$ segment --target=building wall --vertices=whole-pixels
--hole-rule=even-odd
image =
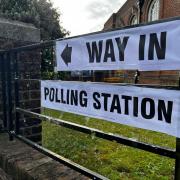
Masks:
[[[113,27],[112,20],[112,16],[105,22],[104,26],[104,30],[112,29],[113,28],[117,28],[125,26],[129,26],[131,24],[131,20],[134,15],[136,15],[139,21],[141,19],[141,23],[149,22],[148,21],[148,13],[150,5],[153,0],[145,0],[143,5],[141,18],[139,18],[140,14],[137,1],[135,0],[127,0],[125,4],[115,13],[113,15],[116,20],[115,24]],[[171,85],[178,85],[179,81],[179,72],[177,71],[158,71],[154,72],[141,72],[140,76],[140,80],[139,83],[146,84],[150,84]],[[163,19],[173,17],[180,16],[180,0],[160,0],[159,19]],[[112,71],[109,76],[104,79],[105,81],[110,82],[132,83],[133,83],[134,75],[135,75],[135,71]]]
[[[40,42],[40,31],[32,25],[16,21],[12,21],[5,19],[0,19],[0,50],[4,50],[9,49],[16,47],[27,45]],[[39,79],[41,72],[41,59],[39,50],[34,50],[36,51],[31,51],[18,53],[18,61],[19,79]],[[40,87],[39,82],[25,81],[20,80],[19,85],[19,89],[20,107],[24,109],[35,109],[40,113],[40,109],[36,109],[40,107]],[[22,115],[20,117],[20,123],[21,127],[20,130],[22,134],[32,140],[37,142],[41,142],[41,121],[37,119],[28,118]],[[2,88],[1,77],[0,78],[0,131],[3,127],[3,117],[4,119],[3,112],[2,91],[4,88],[3,86]],[[14,81],[12,77],[12,89],[11,89],[13,101],[15,96],[14,91]],[[15,107],[13,102],[13,120],[15,120]],[[11,66],[12,71],[14,66]],[[12,62],[14,59],[12,56]],[[6,107],[7,110],[10,107]],[[0,76],[2,75],[0,71]]]
[[[104,26],[104,30],[126,26],[130,25],[131,19],[135,14],[138,18],[139,16],[139,11],[138,4],[136,0],[127,0],[126,2],[117,12],[110,16],[110,18],[105,22]],[[180,0],[160,0],[160,12],[159,19],[163,19],[178,16],[180,16]],[[142,12],[141,22],[143,23],[148,21],[148,13],[149,7],[152,1],[153,0],[145,0],[144,5],[142,9],[143,14]],[[114,27],[113,25],[113,15],[116,20],[115,25]]]
[[[104,25],[105,29],[111,29],[116,27],[116,13],[113,13]]]

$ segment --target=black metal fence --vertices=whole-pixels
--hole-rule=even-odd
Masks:
[[[176,149],[168,149],[163,147],[157,146],[150,144],[137,141],[129,138],[104,132],[97,129],[91,128],[51,117],[38,113],[34,112],[30,109],[26,109],[20,108],[19,93],[19,84],[20,80],[37,81],[38,83],[41,79],[29,79],[21,78],[19,74],[19,69],[18,65],[19,55],[22,52],[26,53],[29,51],[33,51],[38,49],[40,54],[42,54],[42,51],[46,48],[53,48],[55,45],[55,41],[51,41],[12,49],[5,51],[1,51],[0,54],[1,81],[2,87],[3,121],[5,130],[9,133],[10,140],[13,140],[14,137],[19,139],[25,143],[52,158],[72,168],[93,179],[106,179],[106,178],[71,161],[58,155],[20,135],[20,116],[22,115],[34,117],[64,127],[78,131],[88,134],[92,134],[97,137],[112,141],[128,146],[163,156],[175,159],[176,160],[175,169],[175,180],[180,180],[180,140],[178,137],[176,140]],[[163,86],[163,87],[152,85],[141,85],[137,84],[138,82],[139,74],[137,71],[134,81],[135,82],[134,86],[144,86],[168,89],[175,89],[179,90],[179,87],[173,87]],[[15,114],[13,114],[13,110],[15,110]],[[122,84],[125,86],[127,84]]]

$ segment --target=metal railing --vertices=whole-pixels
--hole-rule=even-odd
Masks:
[[[111,141],[114,141],[121,144],[163,156],[174,159],[176,160],[175,169],[175,180],[180,180],[180,139],[176,137],[176,149],[170,149],[146,143],[140,142],[134,139],[129,138],[104,132],[97,129],[91,128],[77,124],[65,121],[48,116],[33,112],[29,110],[25,109],[19,107],[20,104],[19,99],[19,86],[18,53],[25,51],[29,51],[51,47],[55,45],[55,41],[50,41],[37,44],[16,48],[9,50],[4,51],[0,51],[0,64],[1,72],[2,92],[3,110],[3,114],[4,126],[9,134],[11,141],[15,137],[39,151],[52,158],[60,162],[93,179],[107,179],[107,178],[77,164],[61,156],[56,154],[49,150],[33,142],[26,138],[21,135],[19,130],[20,126],[20,121],[19,119],[21,114],[28,116],[34,117],[54,124],[88,134],[92,134],[97,137]],[[174,89],[179,90],[179,87],[163,86],[163,87],[155,85],[140,85],[136,84],[135,86],[144,86],[160,88],[167,89]],[[13,118],[13,98],[15,102],[15,114],[16,112],[15,122]],[[14,97],[12,97],[12,80],[14,80]],[[135,83],[138,83],[139,76],[137,71],[135,79]],[[34,79],[27,79],[31,81],[37,81]],[[13,63],[13,68],[10,67]],[[125,83],[120,85],[126,85]]]

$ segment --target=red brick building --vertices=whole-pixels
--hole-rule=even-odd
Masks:
[[[104,27],[105,30],[108,29],[120,27],[135,24],[153,21],[154,20],[163,19],[171,17],[180,16],[180,0],[127,0],[123,6],[119,9],[117,13],[113,13],[109,19],[105,22]]]
[[[105,30],[127,26],[135,24],[148,22],[172,17],[180,16],[180,0],[127,0],[123,6],[115,13],[112,14],[109,19],[105,22],[104,26],[104,30]],[[140,79],[139,83],[146,84],[156,84],[177,85],[179,81],[180,73],[177,71],[157,71],[155,72],[141,72],[140,75]],[[136,71],[112,71],[107,73],[104,77],[104,80],[109,82],[119,82],[132,83],[135,72]]]

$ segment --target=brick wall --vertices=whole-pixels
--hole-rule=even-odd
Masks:
[[[113,13],[110,17],[106,22],[104,25],[105,28],[103,29],[111,29],[116,27],[116,13]]]
[[[89,180],[91,179],[87,177],[78,172],[46,156],[34,149],[16,139],[15,141],[8,141],[8,138],[6,134],[0,134],[0,179],[3,180],[49,180],[84,180]],[[2,177],[2,172],[1,168],[7,173],[3,175]]]
[[[118,27],[126,26],[130,25],[130,21],[133,16],[134,15],[139,16],[139,10],[138,5],[136,0],[127,0],[123,6],[115,13],[112,14],[109,19],[105,22],[104,26],[104,30],[110,29],[110,28],[114,27],[113,25],[112,16],[116,16],[116,20],[115,25],[116,29]],[[178,0],[160,0],[160,14],[159,19],[163,19],[171,17],[180,16],[180,1]],[[145,0],[144,7],[143,5],[142,12],[143,10],[142,17],[142,22],[147,22],[148,16],[148,10],[152,0]]]
[[[20,52],[18,55],[19,79],[20,77],[19,84],[19,90],[20,106],[21,108],[30,110],[34,112],[40,113],[40,82],[36,80],[30,80],[33,79],[40,79],[41,75],[41,59],[39,50],[35,50],[37,51],[30,51]],[[36,142],[41,142],[41,133],[42,129],[41,124],[41,120],[35,118],[23,116],[24,115],[20,116],[20,133],[31,140],[32,140]]]
[[[104,30],[107,30],[113,28],[111,27],[119,28],[117,27],[129,26],[132,18],[135,14],[139,20],[139,11],[138,4],[136,0],[127,0],[125,4],[117,11],[118,12],[112,15],[117,17],[116,18],[115,26],[113,26],[112,16],[105,22],[104,26]],[[155,72],[142,72],[140,76],[140,80],[139,83],[146,84],[177,85],[178,85],[179,79],[179,72],[177,71],[157,71]],[[171,17],[180,16],[180,0],[160,0],[160,6],[159,19],[169,18]],[[110,82],[120,82],[129,83],[133,82],[135,71],[113,71],[110,75],[109,77],[105,78],[105,81]],[[153,0],[145,0],[142,10],[141,22],[147,22],[148,20],[148,13],[149,7],[152,1]]]
[[[15,21],[11,21],[4,19],[0,19],[0,49],[8,49],[21,46],[39,42],[40,40],[40,31],[31,25]],[[18,59],[19,79],[39,79],[40,77],[41,59],[39,50],[34,51],[22,52],[18,54]],[[19,87],[20,107],[26,109],[31,109],[37,112],[40,112],[40,86],[39,82],[27,80],[29,81],[19,80]],[[41,121],[37,119],[32,118],[28,118],[21,115],[20,118],[21,133],[28,138],[37,142],[41,142]],[[2,85],[0,82],[0,123],[1,125],[3,120],[2,107]],[[13,100],[14,102],[14,83],[12,80],[12,89],[11,89]],[[13,120],[15,119],[14,106],[13,107]],[[10,68],[13,69],[13,67]],[[13,56],[12,59],[13,61]]]

